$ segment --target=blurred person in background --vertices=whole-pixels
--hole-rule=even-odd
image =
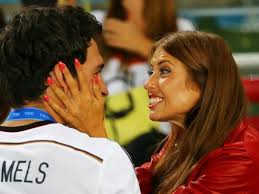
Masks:
[[[259,131],[246,123],[247,105],[245,93],[236,63],[229,47],[221,36],[203,32],[178,32],[164,37],[156,43],[151,53],[149,77],[144,86],[150,99],[149,107],[150,111],[149,118],[155,121],[169,121],[172,125],[172,130],[164,142],[164,147],[152,157],[151,161],[136,169],[142,194],[185,194],[189,193],[196,194],[221,193],[221,194],[240,193],[252,194],[259,193],[259,155],[258,151],[259,143]],[[74,124],[79,128],[85,128],[88,124],[82,118],[89,117],[92,122],[98,117],[102,118],[104,113],[99,115],[84,111],[72,112],[70,110],[78,110],[81,106],[77,98],[71,98],[65,93],[60,91],[59,87],[52,85],[51,89],[69,110],[66,112],[51,99],[47,102],[62,118]],[[102,129],[97,127],[87,133],[96,133],[96,129]],[[83,93],[79,91],[78,96],[82,97]],[[68,78],[66,82],[72,82]],[[103,122],[98,124],[102,126]]]
[[[176,8],[175,1],[169,0],[164,0],[162,4],[160,0],[111,0],[110,5],[106,13],[105,12],[95,11],[92,12],[101,23],[102,21],[104,30],[103,34],[104,40],[104,53],[106,66],[103,73],[104,78],[108,85],[109,92],[112,94],[126,90],[130,87],[143,86],[144,83],[148,75],[145,73],[148,68],[147,60],[154,41],[164,35],[170,32],[194,30],[194,27],[190,21],[182,18],[178,18],[176,14]],[[125,83],[120,84],[115,82],[110,81],[117,77],[124,77]]]
[[[143,85],[148,76],[147,72],[149,68],[148,63],[149,54],[154,41],[158,39],[162,36],[170,32],[193,30],[195,29],[192,23],[186,19],[177,17],[176,1],[172,0],[165,0],[162,2],[159,0],[110,0],[110,4],[107,12],[97,11],[92,12],[103,25],[104,30],[103,35],[102,51],[104,56],[105,66],[104,70],[102,74],[107,86],[112,100],[112,95],[120,94],[121,92],[125,92],[127,98],[131,94],[130,91],[137,87],[143,88]],[[150,127],[148,132],[142,124],[142,120],[141,115],[137,115],[135,120],[128,120],[128,126],[132,125],[133,128],[127,127],[131,130],[139,131],[138,137],[132,140],[125,145],[126,150],[128,151],[137,166],[148,160],[157,144],[170,130],[170,124],[162,121],[158,127]],[[114,126],[120,125],[120,121],[128,118],[127,116],[135,113],[133,109],[132,112],[125,115],[121,119],[115,118],[115,124],[113,118],[109,120],[113,128],[108,130],[113,134],[120,134],[120,130],[126,129],[118,129]],[[122,99],[117,103],[126,104],[137,104],[146,102],[138,102],[133,95],[132,99],[125,103]],[[107,112],[119,109],[108,104],[106,107],[111,108]],[[148,101],[147,96],[141,99]],[[128,135],[121,132],[122,135]],[[122,113],[125,109],[120,110]]]

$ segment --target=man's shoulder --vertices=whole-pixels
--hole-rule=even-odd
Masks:
[[[125,154],[124,150],[117,143],[110,140],[106,138],[98,138],[90,137],[86,134],[79,131],[73,128],[68,127],[60,124],[51,124],[53,125],[46,126],[42,128],[40,133],[46,134],[44,133],[44,129],[45,127],[48,132],[48,138],[53,141],[56,141],[65,145],[74,147],[74,148],[82,150],[82,151],[86,151],[104,160],[105,159],[109,157],[110,157],[110,155],[115,153],[120,154]]]

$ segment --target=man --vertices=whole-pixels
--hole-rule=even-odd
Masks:
[[[45,194],[113,194],[117,193],[124,194],[140,194],[139,188],[133,167],[128,157],[118,144],[103,138],[91,138],[86,134],[56,122],[45,109],[42,97],[48,86],[46,82],[52,82],[48,78],[55,65],[60,61],[60,68],[67,68],[76,76],[74,62],[74,58],[82,63],[81,67],[83,71],[89,78],[89,85],[91,85],[91,78],[99,74],[103,66],[103,62],[94,39],[101,31],[101,26],[92,15],[86,13],[80,8],[67,6],[62,8],[27,8],[16,15],[0,36],[0,104],[12,107],[12,111],[0,127],[0,178],[1,184],[0,193],[18,193],[26,194],[30,193]],[[100,92],[99,96],[102,100],[109,93],[102,81],[98,84]]]

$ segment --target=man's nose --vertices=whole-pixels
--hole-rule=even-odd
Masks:
[[[109,95],[109,92],[107,87],[103,80],[104,79],[99,79],[101,80],[100,83],[102,95],[105,97]]]

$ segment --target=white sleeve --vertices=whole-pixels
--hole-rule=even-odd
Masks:
[[[97,21],[98,21],[102,24],[103,24],[106,17],[106,12],[102,10],[92,10],[90,13],[94,15],[96,17]]]
[[[178,31],[194,31],[195,29],[195,27],[191,21],[191,20],[184,18],[177,18],[177,21]]]
[[[117,145],[115,150],[110,154],[108,158],[104,159],[102,166],[101,174],[98,189],[98,194],[140,194],[140,190],[134,168],[129,158],[123,149],[118,145]]]
[[[129,73],[132,77],[133,78],[132,83],[133,81],[133,86],[136,87],[142,86],[142,88],[144,84],[149,77],[148,72],[148,71],[150,68],[147,62],[146,63],[144,62],[140,62],[140,63],[132,65],[131,64],[128,68]]]

